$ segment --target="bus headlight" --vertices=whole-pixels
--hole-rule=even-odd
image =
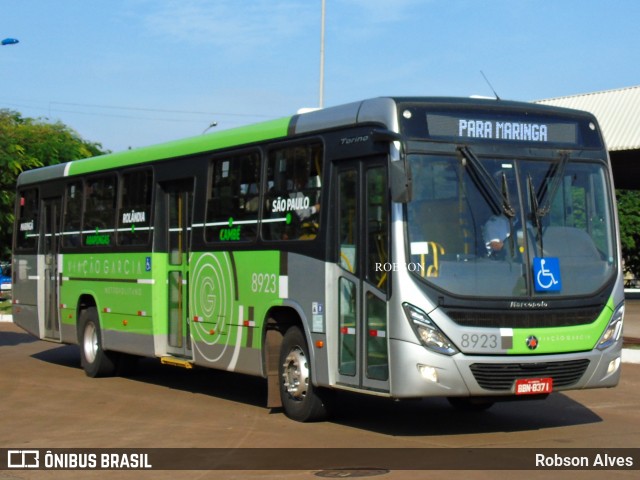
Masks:
[[[453,355],[459,352],[452,342],[446,336],[435,324],[428,316],[425,312],[410,304],[404,302],[403,306],[405,313],[419,340],[425,347],[435,352],[447,355]]]
[[[614,312],[610,321],[599,341],[597,347],[599,350],[603,350],[609,347],[619,340],[622,331],[624,312],[624,302]]]

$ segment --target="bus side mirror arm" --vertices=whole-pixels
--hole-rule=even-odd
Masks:
[[[390,177],[391,195],[392,201],[399,203],[407,203],[411,201],[412,193],[412,178],[410,165],[407,163],[406,156],[402,154],[402,148],[400,148],[400,159],[390,161]],[[399,133],[386,129],[376,128],[371,131],[371,137],[373,142],[380,143],[384,142],[389,143],[402,141],[402,137]]]
[[[392,201],[399,203],[407,203],[411,201],[412,195],[412,176],[410,166],[406,160],[406,156],[403,155],[400,160],[392,161],[390,163],[391,196]]]
[[[398,133],[388,129],[374,128],[371,132],[371,138],[374,143],[386,142],[401,141],[403,137]]]

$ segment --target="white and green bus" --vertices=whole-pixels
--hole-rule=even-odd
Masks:
[[[483,409],[500,400],[543,398],[551,392],[615,386],[619,382],[624,304],[622,268],[611,165],[596,118],[585,112],[500,100],[401,97],[372,99],[170,143],[61,164],[23,173],[18,179],[13,264],[13,321],[40,339],[80,345],[82,366],[89,377],[118,374],[136,357],[155,357],[168,364],[217,368],[266,378],[269,408],[281,407],[290,418],[304,422],[325,417],[332,392],[343,390],[398,399],[446,396],[455,407]]]

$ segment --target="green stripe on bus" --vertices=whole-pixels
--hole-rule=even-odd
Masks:
[[[519,355],[528,354],[553,354],[571,352],[589,351],[594,348],[608,324],[614,311],[613,299],[611,297],[602,311],[595,321],[590,324],[567,327],[533,328],[529,329],[513,329],[513,348],[508,351],[509,354]],[[530,337],[535,337],[535,348],[530,348],[531,341],[527,342]]]
[[[272,139],[286,137],[291,118],[283,118],[245,127],[238,128],[167,143],[80,160],[71,162],[67,174],[71,176],[106,170],[113,168],[119,168],[159,160],[190,155],[194,154]]]

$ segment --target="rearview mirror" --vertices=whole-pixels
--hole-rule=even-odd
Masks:
[[[391,193],[391,197],[394,202],[403,203],[407,203],[411,201],[412,195],[412,177],[410,165],[406,162],[406,158],[391,162],[390,165]]]
[[[412,178],[410,166],[406,161],[406,157],[399,160],[392,160],[390,166],[391,194],[393,202],[406,203],[411,200],[412,192]],[[372,140],[375,142],[399,142],[403,139],[399,133],[386,129],[374,129],[371,133]]]

